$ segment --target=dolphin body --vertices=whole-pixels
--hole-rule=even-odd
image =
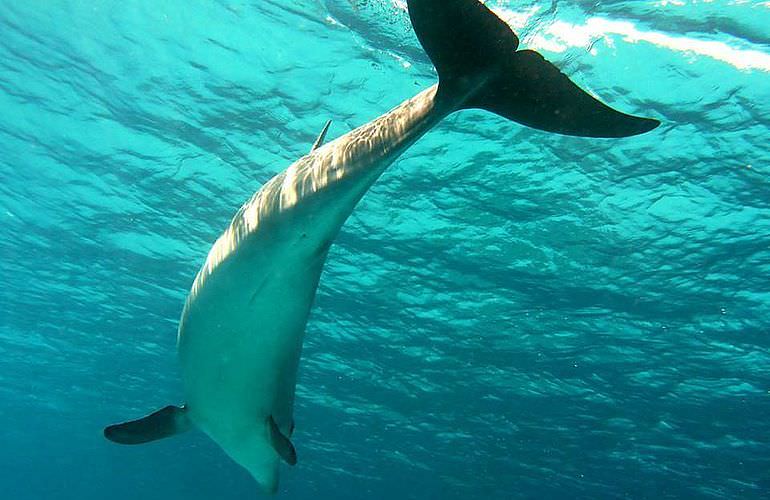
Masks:
[[[182,314],[178,332],[178,345],[186,402],[183,406],[168,406],[141,419],[106,427],[105,437],[121,444],[138,444],[168,437],[195,427],[205,432],[234,460],[248,470],[266,493],[277,492],[279,461],[296,464],[296,452],[290,440],[294,427],[293,412],[296,378],[306,324],[329,247],[357,203],[388,166],[448,114],[461,109],[481,108],[534,128],[562,134],[592,137],[623,137],[648,132],[660,122],[617,112],[584,92],[536,52],[518,49],[518,39],[508,26],[477,0],[408,0],[409,15],[421,43],[437,69],[440,81],[377,119],[323,146],[326,127],[313,150],[270,180],[243,205],[211,249],[192,286]]]

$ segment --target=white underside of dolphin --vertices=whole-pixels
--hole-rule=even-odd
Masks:
[[[476,0],[409,0],[409,11],[418,36],[439,71],[440,82],[371,122],[310,152],[272,179],[241,207],[229,226],[212,247],[186,301],[177,336],[186,404],[182,407],[169,406],[142,419],[108,427],[104,434],[111,440],[126,444],[138,444],[170,436],[195,426],[206,433],[235,461],[247,469],[266,492],[276,492],[280,460],[293,465],[297,458],[292,444],[294,391],[306,323],[330,245],[362,196],[396,158],[452,111],[470,107],[482,108],[533,127],[565,134],[604,137],[631,136],[654,128],[658,122],[618,113],[587,95],[533,51],[515,51],[519,42],[507,26]]]
[[[436,118],[434,107],[435,86],[374,121],[313,151],[272,179],[241,208],[230,225],[212,248],[192,287],[180,324],[178,341],[189,419],[217,442],[233,459],[245,467],[268,492],[275,488],[279,458],[271,431],[271,416],[282,436],[291,436],[295,381],[306,324],[329,246],[359,200],[392,160],[428,130]]]

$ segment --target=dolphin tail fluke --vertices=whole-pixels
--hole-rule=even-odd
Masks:
[[[484,109],[532,128],[568,135],[595,137],[622,137],[636,135],[652,130],[661,123],[656,120],[628,115],[615,110],[602,103],[580,88],[538,53],[530,50],[517,51],[519,40],[509,26],[477,0],[408,0],[409,13],[418,38],[434,64],[439,75],[439,86],[437,100],[449,112],[461,109],[476,108]]]
[[[189,430],[192,425],[186,413],[186,407],[168,406],[140,419],[113,425],[104,429],[104,434],[107,439],[116,443],[132,445],[145,443],[172,436]]]

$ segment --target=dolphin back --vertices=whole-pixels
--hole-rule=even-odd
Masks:
[[[612,109],[581,89],[538,53],[530,50],[518,51],[519,39],[510,27],[485,6],[476,0],[408,0],[408,7],[411,20],[418,38],[437,69],[439,80],[437,102],[444,106],[447,113],[461,109],[475,108],[487,110],[508,119],[536,129],[573,136],[618,138],[640,134],[652,130],[660,124],[657,120],[632,116]]]

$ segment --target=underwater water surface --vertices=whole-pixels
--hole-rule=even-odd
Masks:
[[[572,138],[531,130],[477,110],[453,114],[397,161],[364,198],[332,247],[307,329],[295,410],[298,466],[283,467],[279,496],[287,499],[770,498],[770,3],[761,1],[510,1],[487,1],[520,34],[523,46],[537,49],[586,89],[623,111],[659,119],[663,125],[646,135],[619,140]],[[192,280],[211,245],[240,205],[268,179],[307,152],[327,119],[333,120],[330,139],[363,124],[434,83],[436,75],[411,30],[403,2],[384,0],[130,1],[0,0],[0,484],[1,499],[236,499],[261,497],[254,480],[199,431],[139,447],[119,447],[103,439],[102,426],[180,401],[181,389],[175,346],[177,321]]]

